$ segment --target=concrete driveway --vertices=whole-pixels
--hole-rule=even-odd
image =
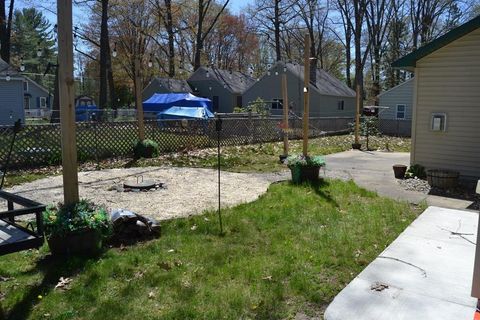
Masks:
[[[464,209],[471,205],[473,202],[424,194],[419,192],[405,190],[396,180],[394,177],[392,166],[396,164],[410,165],[410,153],[384,152],[369,152],[353,150],[326,156],[326,172],[327,176],[337,178],[349,178],[354,180],[356,184],[368,190],[376,191],[379,195],[391,198],[397,200],[402,200],[417,204],[425,200],[429,206],[430,205],[456,209]]]

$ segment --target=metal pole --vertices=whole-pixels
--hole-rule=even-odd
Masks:
[[[217,155],[218,187],[218,213],[220,228],[220,232],[223,236],[223,228],[221,212],[221,170],[220,172],[221,164],[221,155],[220,144],[221,136],[222,124],[222,120],[219,118],[216,119],[217,142]]]
[[[303,124],[303,156],[308,156],[308,150],[309,114],[309,96],[310,74],[310,57],[309,53],[310,49],[310,39],[307,33],[305,36],[304,60],[304,101]]]
[[[285,71],[282,77],[282,82],[283,104],[283,113],[284,117],[283,130],[283,136],[284,152],[284,156],[288,156],[289,151],[288,138],[288,130],[289,126],[288,122],[289,108],[288,96],[287,75]]]

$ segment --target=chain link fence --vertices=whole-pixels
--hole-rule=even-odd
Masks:
[[[76,128],[78,159],[81,162],[121,156],[132,156],[133,146],[138,140],[138,125],[136,121],[86,121],[77,123]],[[145,120],[145,138],[158,142],[160,152],[164,153],[212,147],[216,146],[217,133],[215,129],[215,119],[199,120]],[[36,124],[34,125],[25,125],[17,136],[11,157],[10,166],[14,168],[36,167],[44,165],[61,164],[61,139],[60,126],[56,124]],[[240,145],[279,141],[283,139],[284,132],[281,118],[262,118],[249,117],[245,118],[224,118],[221,135],[221,146]],[[349,124],[354,120],[351,118],[310,118],[309,137],[316,137],[345,133],[349,132]],[[13,132],[13,128],[9,126],[0,128],[0,165],[5,162]],[[288,134],[291,139],[302,139],[302,119],[292,118],[289,122]]]

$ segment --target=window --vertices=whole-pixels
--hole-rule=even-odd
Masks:
[[[283,108],[283,99],[274,99],[272,100],[271,109],[278,110],[282,110]]]
[[[237,96],[236,99],[236,106],[238,107],[242,107],[243,105],[242,96]]]
[[[47,98],[45,97],[41,97],[40,96],[39,101],[40,108],[46,108],[47,106]]]
[[[396,119],[403,120],[407,119],[406,118],[406,106],[401,104],[398,104],[396,107]]]
[[[24,96],[24,109],[30,109],[30,97],[28,96]]]
[[[341,101],[338,101],[337,105],[337,109],[340,110],[344,110],[344,100],[339,100]]]
[[[23,84],[24,91],[27,92],[29,91],[29,83],[26,81],[24,81]]]
[[[434,131],[446,131],[446,119],[447,117],[445,113],[432,113],[431,130]]]

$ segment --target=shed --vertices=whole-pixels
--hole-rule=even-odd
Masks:
[[[411,164],[419,164],[429,169],[440,168],[458,171],[462,177],[468,179],[480,177],[480,132],[479,128],[480,118],[480,15],[398,60],[392,66],[414,72],[413,89],[412,143]]]
[[[287,81],[289,105],[290,110],[299,116],[303,116],[303,98],[304,76],[304,66],[292,63],[277,62],[268,72],[248,89],[243,96],[243,100],[246,105],[252,103],[258,99],[265,101],[270,108],[272,115],[279,115],[283,113],[283,104],[281,84],[281,74],[287,73]],[[316,75],[316,85],[310,84],[310,115],[320,117],[354,117],[355,113],[355,92],[344,83],[324,70],[318,69]]]
[[[195,94],[204,97],[209,98],[212,102],[214,112],[229,113],[233,112],[235,107],[242,107],[244,104],[242,98],[242,96],[246,89],[256,81],[253,78],[241,72],[236,71],[224,70],[212,67],[201,67],[195,71],[187,81],[193,89]]]
[[[161,94],[172,93],[194,93],[190,86],[186,80],[166,78],[159,77],[155,77],[144,89],[142,95],[143,100],[150,98],[153,94],[157,93]]]
[[[176,94],[170,93],[172,94],[155,94],[145,101],[143,103],[144,112],[149,113],[157,113],[165,110],[169,108],[174,106],[179,107],[204,107],[211,111],[212,109],[212,102],[208,99],[195,96],[189,93],[184,93]]]
[[[23,105],[24,93],[24,89],[23,85],[24,79],[18,72],[3,60],[0,58],[0,125],[13,125],[16,120],[20,119],[23,124],[25,120],[25,115]]]

